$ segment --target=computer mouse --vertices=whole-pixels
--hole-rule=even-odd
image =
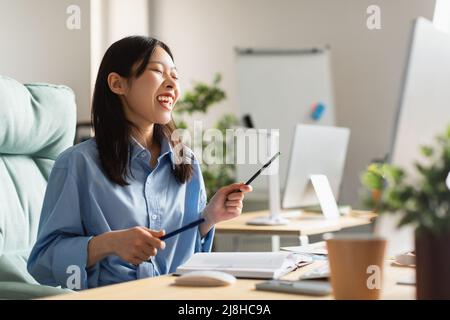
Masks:
[[[181,286],[211,287],[216,286],[225,286],[233,284],[236,282],[236,278],[232,275],[224,272],[218,271],[191,271],[180,276],[175,279],[175,284]]]

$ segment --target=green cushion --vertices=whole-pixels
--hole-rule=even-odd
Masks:
[[[20,282],[0,282],[0,299],[15,299],[15,300],[43,298],[44,297],[53,296],[61,294],[71,293],[71,290],[64,289],[41,285],[32,284]]]
[[[0,281],[37,284],[26,269],[26,262],[30,251],[36,240],[40,213],[47,182],[54,161],[61,152],[72,145],[75,133],[76,115],[75,97],[73,91],[65,86],[39,83],[24,85],[8,77],[0,76],[0,213]]]

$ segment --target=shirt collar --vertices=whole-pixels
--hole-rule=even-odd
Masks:
[[[169,142],[166,138],[162,138],[160,141],[161,146],[160,155],[158,158],[158,161],[164,157],[168,155],[172,165],[172,169],[175,169],[175,162],[173,156],[173,151],[172,147]],[[130,144],[131,160],[133,160],[140,155],[146,153],[151,153],[143,146],[132,136],[131,135]]]

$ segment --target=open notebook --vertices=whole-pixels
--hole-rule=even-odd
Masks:
[[[276,279],[302,266],[312,262],[312,258],[305,255],[288,252],[213,252],[211,253],[196,253],[185,263],[177,268],[175,273],[180,275],[192,271],[201,271],[210,270],[226,272],[240,278]]]

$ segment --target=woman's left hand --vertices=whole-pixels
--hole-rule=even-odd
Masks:
[[[240,215],[242,211],[243,205],[244,194],[252,191],[252,187],[243,183],[234,183],[219,189],[210,200],[208,204],[205,208],[203,216],[205,217],[207,224],[211,226],[219,222],[234,218]]]

